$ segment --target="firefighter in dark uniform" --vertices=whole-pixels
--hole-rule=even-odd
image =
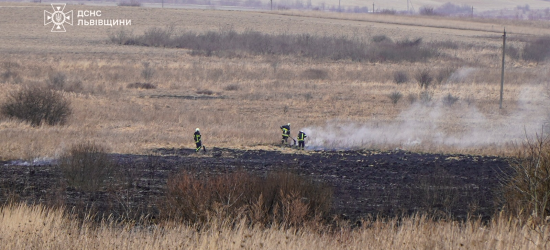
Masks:
[[[282,131],[282,144],[287,144],[288,137],[290,136],[290,123],[286,124],[288,125],[284,125],[280,127]]]
[[[199,128],[196,128],[196,130],[194,134],[194,140],[196,144],[196,152],[199,152],[202,146],[201,140],[201,136]]]
[[[298,143],[298,148],[302,150],[304,150],[305,144],[305,139],[307,136],[303,131],[299,131],[297,138],[299,145]]]

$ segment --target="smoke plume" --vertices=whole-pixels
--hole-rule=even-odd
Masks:
[[[490,107],[490,111],[482,112],[474,105],[469,105],[461,101],[451,107],[446,106],[439,100],[435,100],[430,104],[426,105],[418,102],[401,112],[397,118],[390,122],[386,122],[374,119],[364,123],[357,123],[340,120],[330,120],[325,126],[315,127],[309,127],[302,129],[309,137],[308,149],[334,149],[367,148],[433,149],[442,146],[461,149],[471,148],[500,147],[510,143],[517,143],[540,132],[548,120],[549,113],[548,98],[540,85],[525,87],[517,97],[517,106],[510,108],[498,109],[498,101],[494,103],[495,107]]]

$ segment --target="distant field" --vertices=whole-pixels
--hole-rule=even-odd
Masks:
[[[26,85],[45,84],[51,75],[58,73],[66,74],[66,86],[78,86],[71,89],[67,87],[64,95],[71,100],[74,113],[66,126],[32,128],[16,121],[3,118],[0,122],[0,152],[3,159],[46,157],[54,157],[73,143],[90,140],[107,145],[113,152],[142,153],[156,147],[193,147],[191,135],[197,126],[202,129],[206,145],[230,147],[271,147],[280,141],[279,126],[291,122],[293,136],[302,128],[311,135],[309,145],[317,147],[349,147],[400,148],[429,151],[482,152],[493,154],[506,153],[510,144],[541,128],[547,118],[545,90],[549,73],[547,65],[509,57],[507,63],[504,110],[498,109],[502,31],[505,26],[508,33],[508,45],[520,51],[529,40],[550,34],[548,22],[409,16],[395,16],[283,11],[273,12],[252,12],[68,5],[66,11],[88,10],[102,10],[102,19],[132,19],[132,25],[123,28],[129,33],[140,35],[152,27],[173,28],[175,35],[184,31],[204,32],[233,30],[240,32],[250,30],[271,34],[308,34],[317,36],[344,37],[372,44],[374,36],[385,36],[394,41],[422,38],[422,46],[435,47],[440,55],[423,62],[362,62],[347,60],[314,59],[291,55],[286,56],[239,54],[235,56],[213,56],[195,55],[188,49],[119,45],[109,43],[109,35],[121,30],[117,27],[66,25],[67,33],[50,33],[51,26],[43,24],[43,12],[52,8],[47,4],[20,4],[15,9],[13,3],[1,3],[0,8],[0,46],[0,73],[10,72],[11,76],[0,79],[1,88],[0,103],[5,100],[8,92]],[[451,81],[428,89],[429,100],[423,103],[419,101],[423,92],[413,77],[422,70],[428,70],[434,77],[447,71]],[[406,72],[410,79],[404,84],[393,83],[396,71]],[[136,83],[150,82],[158,88],[148,90],[129,87]],[[144,79],[142,74],[146,63],[155,71],[151,79]],[[442,100],[450,94],[459,100],[451,106],[444,106]],[[394,105],[388,95],[399,91],[403,97]]]
[[[507,0],[459,0],[455,1],[443,0],[410,0],[409,2],[418,12],[418,8],[426,6],[437,7],[449,2],[458,5],[464,5],[462,4],[473,6],[476,10],[485,11],[503,9],[513,9],[518,6],[523,6],[528,5],[533,9],[544,9],[550,7],[549,1],[539,0],[525,0],[521,1]],[[401,11],[407,10],[407,0],[396,0],[374,1],[352,0],[345,1],[341,1],[341,5],[363,6],[372,7],[373,2],[375,4],[375,8],[386,9],[393,9]],[[328,5],[338,5],[338,1],[334,0],[310,0],[314,6],[324,2]]]

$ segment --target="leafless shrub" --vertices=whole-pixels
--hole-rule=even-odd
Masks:
[[[416,74],[415,78],[419,85],[421,89],[426,89],[429,87],[433,80],[433,78],[430,73],[429,70],[425,69],[420,71]]]
[[[134,45],[137,43],[133,40],[133,36],[132,32],[122,28],[116,31],[109,34],[109,39],[112,43],[116,44],[125,45]]]
[[[397,91],[396,91],[392,92],[392,93],[388,95],[388,97],[392,102],[394,105],[397,104],[397,103],[402,97],[403,96],[401,92]]]
[[[508,45],[506,46],[506,50],[505,52],[507,57],[511,58],[512,59],[516,60],[520,59],[521,52],[520,51],[518,48]]]
[[[459,100],[459,97],[456,97],[449,93],[449,94],[444,97],[443,100],[443,104],[446,106],[450,107]]]
[[[516,159],[511,160],[511,172],[506,172],[500,177],[504,188],[502,193],[505,206],[513,215],[530,217],[534,220],[540,222],[546,220],[546,216],[550,216],[550,138],[542,133],[534,139],[527,139],[519,150]]]
[[[391,39],[385,35],[377,35],[372,37],[372,41],[376,43],[385,42],[391,42]]]
[[[0,78],[3,82],[10,83],[21,83],[22,81],[21,77],[20,77],[19,73],[15,70],[21,66],[18,63],[9,61],[8,62],[4,62],[2,65],[5,71],[0,74]]]
[[[206,222],[209,218],[214,217],[229,221],[233,221],[246,217],[252,224],[261,225],[269,225],[276,223],[280,225],[299,226],[309,221],[314,221],[327,216],[330,210],[332,195],[332,191],[328,187],[295,174],[285,172],[271,173],[265,179],[242,171],[214,176],[201,176],[194,172],[184,172],[169,178],[167,186],[168,192],[164,214],[174,220],[195,223]]]
[[[85,92],[85,88],[84,87],[82,81],[78,80],[75,80],[69,83],[65,86],[64,91],[68,92],[81,93]]]
[[[67,78],[65,74],[61,72],[54,72],[49,75],[47,83],[50,88],[56,90],[64,90],[64,89],[66,86],[66,78]]]
[[[195,92],[198,94],[205,95],[214,95],[215,93],[211,90],[206,89],[202,89]]]
[[[60,157],[58,164],[69,186],[81,191],[99,191],[104,185],[108,178],[113,172],[114,166],[105,148],[96,144],[88,142],[74,145]]]
[[[129,1],[124,1],[117,3],[118,6],[135,7],[141,7],[141,2],[140,2],[137,0],[131,0]]]
[[[137,82],[135,83],[131,83],[127,85],[127,88],[144,89],[156,89],[157,87],[157,86],[151,83],[141,83]]]
[[[416,102],[418,98],[419,97],[415,94],[411,93],[407,95],[407,98],[410,104],[412,104]]]
[[[224,90],[229,91],[236,91],[240,89],[240,86],[238,84],[234,83],[235,84],[230,84],[224,87]]]
[[[19,75],[16,72],[11,70],[12,69],[7,69],[7,70],[3,72],[0,76],[2,78],[3,82],[7,82],[11,79],[16,77]]]
[[[432,48],[420,46],[421,38],[407,43],[394,43],[390,41],[382,43],[375,43],[375,46],[371,46],[361,39],[344,36],[337,37],[327,36],[318,36],[307,34],[283,34],[275,35],[262,33],[254,31],[247,31],[240,33],[233,30],[211,31],[203,33],[187,32],[179,34],[174,34],[173,28],[151,28],[142,35],[126,38],[126,34],[110,35],[111,42],[119,43],[127,41],[123,44],[134,45],[182,48],[190,49],[192,55],[217,56],[233,55],[244,52],[252,54],[267,55],[294,55],[312,58],[326,58],[334,60],[371,61],[422,61],[437,54]]]
[[[427,91],[423,91],[419,94],[419,98],[420,100],[423,104],[427,104],[431,102],[433,98],[433,94],[431,92]]]
[[[155,27],[149,29],[144,32],[143,36],[136,40],[139,44],[143,46],[164,47],[170,46],[171,41],[171,37],[173,33],[173,27],[169,27],[165,29]]]
[[[522,56],[524,60],[530,61],[541,62],[546,60],[550,54],[550,37],[546,36],[546,37],[539,38],[535,40],[528,42],[523,49],[523,51]]]
[[[153,77],[155,73],[155,69],[151,67],[149,62],[144,62],[142,63],[143,67],[141,74],[141,75],[145,80],[149,80]]]
[[[410,79],[407,78],[409,78],[407,73],[403,71],[395,71],[393,76],[395,84],[401,84],[406,82]]]
[[[419,38],[414,40],[405,39],[394,43],[393,42],[389,43],[385,42],[377,43],[378,46],[372,47],[369,50],[369,54],[371,57],[371,61],[392,61],[396,62],[405,61],[413,62],[424,61],[432,57],[437,54],[433,48],[425,47],[421,47],[422,41],[423,39]]]
[[[439,70],[435,78],[435,80],[437,84],[441,84],[447,81],[455,71],[455,69],[451,67],[446,67]]]
[[[435,11],[434,7],[426,6],[422,7],[421,7],[419,11],[420,15],[425,15],[430,16],[437,15],[437,13]]]
[[[49,125],[64,124],[72,112],[70,106],[70,102],[59,93],[55,91],[38,87],[27,87],[17,91],[11,92],[8,97],[6,102],[0,106],[0,110],[3,115],[19,119],[28,122],[33,126],[39,126],[44,122]]]
[[[393,9],[381,9],[379,13],[387,15],[393,15],[397,14],[397,11]]]
[[[418,38],[413,40],[407,39],[401,40],[397,42],[397,46],[398,45],[401,47],[414,47],[419,46],[422,42],[422,38]]]
[[[329,75],[327,71],[323,69],[315,69],[309,68],[311,69],[304,70],[301,75],[303,78],[313,80],[320,80],[327,79]]]

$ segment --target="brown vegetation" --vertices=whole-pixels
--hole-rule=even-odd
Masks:
[[[27,122],[32,126],[40,126],[43,122],[49,125],[65,124],[72,112],[69,101],[61,94],[52,89],[43,88],[35,86],[30,87],[25,87],[18,91],[14,91],[10,92],[8,98],[0,107],[0,114],[1,114],[9,118],[15,118]]]
[[[323,187],[286,172],[259,178],[240,172],[212,177],[183,172],[168,181],[169,194],[162,217],[131,221],[132,200],[123,194],[136,186],[134,173],[129,167],[126,173],[110,176],[114,166],[105,156],[107,147],[116,153],[150,153],[150,149],[194,147],[190,134],[199,126],[206,146],[256,148],[278,150],[279,126],[291,121],[294,128],[326,125],[330,120],[389,127],[394,124],[429,124],[424,129],[433,134],[432,128],[461,141],[485,134],[477,131],[493,131],[491,138],[511,124],[521,128],[521,122],[534,117],[549,120],[533,110],[543,110],[547,116],[548,99],[543,95],[549,74],[545,61],[547,57],[549,28],[545,22],[447,18],[429,15],[416,17],[395,15],[366,15],[313,12],[260,12],[102,7],[105,18],[132,18],[134,26],[122,28],[67,26],[67,35],[52,34],[32,8],[0,8],[0,17],[18,22],[1,22],[0,100],[3,116],[0,122],[0,160],[53,157],[63,150],[59,163],[71,192],[110,192],[119,197],[117,205],[129,211],[103,220],[89,216],[87,220],[73,220],[77,215],[39,206],[9,205],[0,208],[0,237],[4,248],[105,248],[128,247],[139,249],[179,248],[208,249],[228,248],[343,249],[355,248],[393,249],[397,248],[546,249],[548,242],[548,144],[546,139],[528,143],[518,158],[513,173],[505,173],[503,200],[506,211],[486,224],[474,218],[461,223],[421,216],[398,219],[371,219],[354,229],[341,220],[333,227],[317,222],[326,216],[330,193]],[[443,210],[455,203],[456,192],[441,173],[417,184],[423,208],[439,207]],[[428,140],[411,150],[510,155],[516,152],[509,141],[463,147]],[[501,33],[503,24],[509,33],[510,56],[507,60],[504,109],[498,109],[500,74]],[[380,149],[394,149],[403,145],[366,143]],[[73,11],[96,8],[88,6],[69,6]],[[433,186],[438,186],[446,192],[434,193]],[[151,164],[151,174],[159,166]],[[398,101],[406,94],[408,102]],[[43,123],[63,126],[38,126]],[[116,178],[116,185],[106,185]],[[77,145],[66,150],[64,145]]]
[[[69,215],[59,210],[48,209],[41,206],[13,205],[0,208],[0,232],[4,249],[43,248],[68,249],[115,249],[119,248],[146,249],[163,249],[178,248],[201,249],[238,249],[242,248],[283,249],[402,249],[416,248],[427,249],[431,248],[442,249],[458,248],[473,249],[547,249],[548,243],[547,236],[549,232],[548,225],[536,230],[519,220],[502,216],[496,218],[487,224],[482,224],[479,220],[473,219],[462,223],[450,221],[433,221],[428,217],[416,216],[399,220],[368,220],[363,222],[363,226],[353,229],[343,225],[329,231],[312,228],[297,229],[274,226],[267,228],[249,227],[245,219],[234,223],[213,218],[208,222],[208,226],[197,227],[196,225],[169,224],[147,227],[131,223],[125,224],[114,223],[107,218],[100,226],[95,226],[87,222],[81,223],[69,219]]]
[[[298,175],[287,172],[270,173],[265,179],[242,171],[216,176],[197,176],[197,173],[189,172],[184,172],[169,178],[167,186],[167,199],[165,207],[164,216],[171,220],[187,222],[193,224],[206,224],[214,214],[217,219],[236,221],[245,219],[253,225],[284,225],[296,227],[300,227],[310,223],[319,223],[328,218],[332,200],[332,193],[328,187],[320,183],[316,183]]]
[[[464,115],[473,107],[494,124],[501,124],[518,110],[518,100],[525,89],[539,94],[548,72],[519,58],[507,60],[506,83],[504,104],[506,112],[498,111],[499,56],[501,40],[483,37],[490,33],[491,25],[499,25],[500,21],[443,19],[439,17],[372,16],[338,15],[327,13],[257,13],[258,17],[244,13],[215,11],[215,15],[204,16],[207,11],[150,9],[151,13],[133,12],[139,9],[105,7],[105,11],[123,16],[131,14],[136,20],[150,20],[151,26],[137,25],[123,29],[86,31],[83,27],[73,26],[67,41],[52,37],[60,47],[46,39],[15,41],[3,36],[2,59],[0,66],[0,84],[7,93],[20,88],[20,84],[44,86],[57,89],[70,101],[73,114],[63,128],[41,127],[35,130],[22,125],[17,120],[1,119],[0,146],[3,159],[30,158],[54,155],[57,149],[66,142],[97,141],[118,152],[141,153],[156,147],[193,147],[189,136],[197,126],[203,129],[205,144],[227,147],[269,146],[278,140],[278,126],[291,121],[296,127],[321,126],[334,119],[360,123],[370,122],[383,124],[404,122],[402,115],[420,95],[425,101],[440,100],[450,93],[459,100],[452,106],[453,119]],[[437,56],[425,62],[409,63],[405,54],[394,63],[389,59],[402,53],[386,54],[373,60],[378,63],[358,62],[350,59],[315,56],[327,43],[321,43],[321,48],[291,44],[290,48],[306,48],[314,57],[305,57],[295,54],[259,54],[254,52],[259,46],[228,51],[213,50],[217,56],[206,57],[199,49],[167,48],[116,45],[106,42],[108,32],[112,38],[143,37],[162,38],[164,33],[172,40],[187,33],[194,43],[210,34],[225,41],[232,34],[243,41],[252,41],[250,37],[280,38],[284,41],[342,41],[361,44],[378,52],[387,45],[391,52],[395,46],[414,49],[417,42],[422,46],[429,46],[437,51]],[[481,148],[487,153],[496,154],[509,152],[508,148],[497,146],[472,149],[456,148],[452,149],[432,144],[418,149],[476,153]],[[410,79],[421,69],[428,69],[435,82],[425,93]],[[469,121],[444,119],[431,122],[447,134],[462,134],[464,128],[456,124]],[[507,27],[511,35],[516,30],[544,35],[545,30],[532,23],[518,23]],[[52,35],[35,24],[41,20],[28,20],[20,25],[38,36]],[[387,96],[396,91],[401,92],[410,101],[393,103]],[[530,111],[546,104],[544,99],[532,98]],[[181,20],[186,26],[161,27],[168,20]],[[513,47],[522,48],[526,41],[519,38],[508,41]],[[284,32],[273,31],[272,24],[289,28]],[[427,122],[428,116],[414,117],[419,122]],[[6,103],[8,95],[0,95],[0,103]],[[439,26],[437,34],[431,32],[430,26]],[[380,148],[395,148],[396,145],[379,145]],[[51,52],[42,53],[44,47],[49,47]],[[114,39],[114,43],[125,44],[120,40]],[[396,86],[391,81],[404,82]],[[347,25],[358,24],[359,29]],[[221,28],[218,23],[229,23]],[[244,27],[242,23],[256,24]]]
[[[547,223],[547,216],[550,216],[550,137],[543,134],[539,134],[535,139],[528,138],[518,150],[517,157],[513,159],[511,172],[504,172],[501,178],[503,183],[502,198],[503,198],[508,212],[513,215],[520,218],[528,218],[538,223]]]
[[[114,165],[108,155],[106,149],[99,145],[89,142],[72,146],[69,150],[62,155],[59,160],[59,166],[69,187],[76,188],[77,190],[90,191],[98,191],[105,186],[107,178],[111,177],[114,172]]]

